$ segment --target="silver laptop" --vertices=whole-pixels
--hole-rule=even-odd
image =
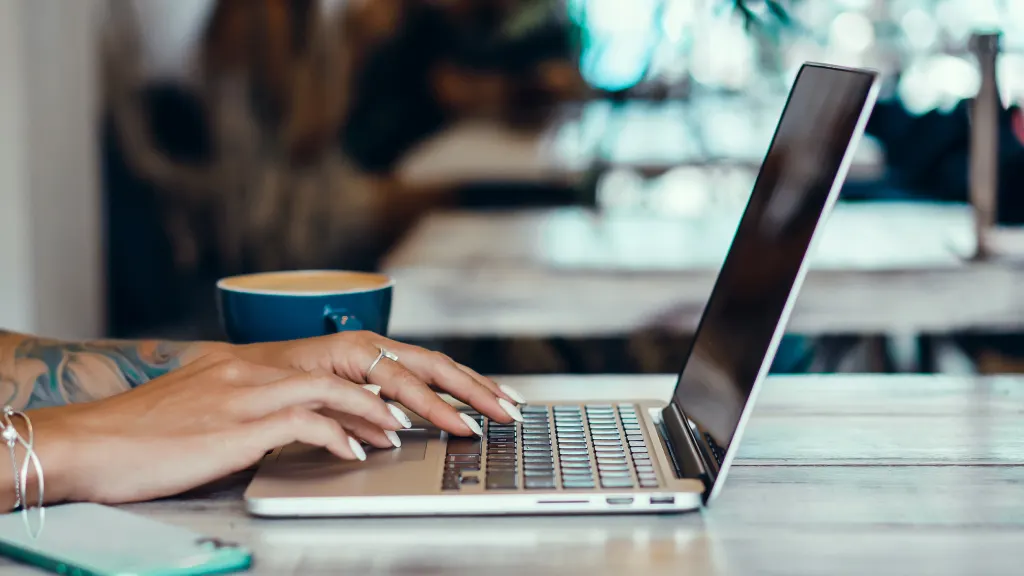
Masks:
[[[402,448],[370,451],[365,462],[343,462],[320,449],[294,444],[268,454],[244,496],[250,514],[273,517],[535,514],[556,513],[677,512],[696,509],[712,500],[721,490],[760,385],[767,375],[806,270],[806,259],[821,224],[835,202],[877,96],[878,84],[876,72],[807,63],[801,68],[689,350],[672,398],[667,404],[631,400],[629,385],[623,385],[620,402],[522,405],[523,423],[501,424],[465,409],[484,428],[483,438],[458,438],[424,424],[402,432]]]

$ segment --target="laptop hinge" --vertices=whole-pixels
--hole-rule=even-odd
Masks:
[[[682,413],[674,404],[670,403],[661,413],[669,449],[678,473],[681,478],[699,478],[705,486],[704,498],[706,499],[714,483],[715,468],[710,465],[706,455],[695,438]]]

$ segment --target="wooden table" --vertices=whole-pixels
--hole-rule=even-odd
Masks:
[[[442,212],[426,217],[385,260],[384,271],[397,279],[391,331],[399,337],[422,338],[464,336],[593,336],[627,334],[643,328],[660,327],[687,333],[695,329],[742,210],[741,206],[702,215],[666,217],[609,213],[601,215],[578,208],[502,213]],[[973,252],[971,213],[965,206],[917,203],[841,203],[827,224],[790,324],[790,331],[810,334],[946,333],[962,329],[1012,330],[1024,325],[1024,260],[974,263],[965,258]]]
[[[1024,534],[1024,378],[809,376],[770,380],[764,390],[721,498],[705,511],[677,516],[351,520],[259,520],[245,516],[240,499],[244,477],[215,493],[126,507],[135,512],[249,545],[256,551],[256,574],[532,574],[603,574],[882,575],[930,574],[943,575],[1019,574]],[[606,395],[610,385],[628,381],[640,398],[668,398],[675,376],[502,378],[534,400]],[[2,564],[3,574],[36,574]]]

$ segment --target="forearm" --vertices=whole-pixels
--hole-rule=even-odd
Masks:
[[[8,404],[17,409],[34,409],[90,401],[111,396],[139,385],[189,363],[224,344],[200,342],[174,342],[158,340],[71,342],[39,338],[22,334],[0,331],[0,405]]]

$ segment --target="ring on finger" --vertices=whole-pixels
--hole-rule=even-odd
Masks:
[[[379,353],[371,364],[366,373],[366,379],[368,379],[373,369],[385,358],[394,362],[398,362],[398,356],[392,352],[378,345]]]

